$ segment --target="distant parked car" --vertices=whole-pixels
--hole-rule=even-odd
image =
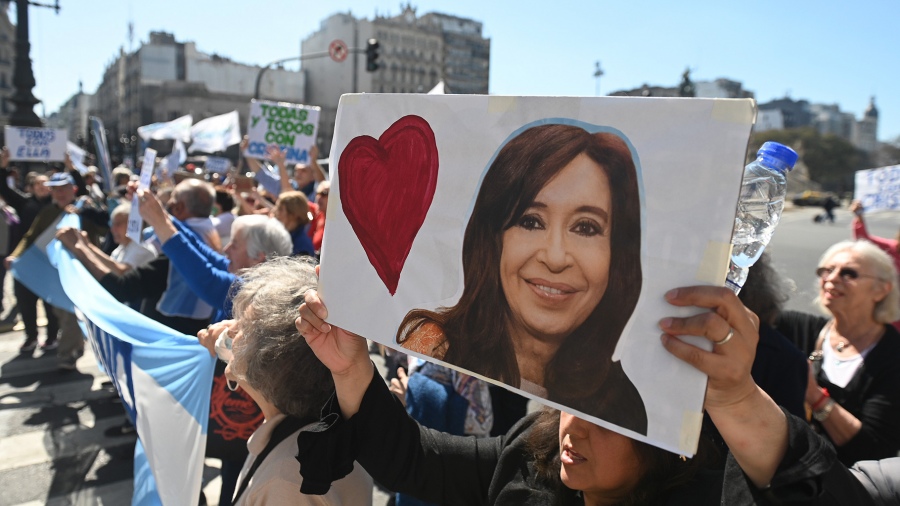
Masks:
[[[795,195],[792,201],[795,206],[822,206],[826,200],[833,197],[829,194],[823,192],[813,191],[804,191],[803,193]]]

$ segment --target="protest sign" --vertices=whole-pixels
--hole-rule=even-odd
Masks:
[[[74,167],[83,175],[88,171],[87,167],[84,163],[86,152],[74,143],[67,141],[67,153]]]
[[[112,170],[110,157],[107,143],[106,134],[102,120],[96,117],[91,116],[89,119],[90,123],[90,131],[93,138],[99,166],[102,172],[104,190],[108,192],[112,191]]]
[[[239,115],[237,111],[204,119],[191,127],[191,135],[192,143],[188,150],[190,152],[200,151],[206,153],[212,153],[224,151],[230,146],[238,143],[242,140],[239,123]]]
[[[251,100],[250,113],[248,120],[248,131],[249,143],[245,156],[265,160],[267,145],[275,144],[286,153],[286,164],[309,163],[309,150],[315,143],[317,133],[320,107],[278,102]]]
[[[132,203],[128,218],[126,235],[134,241],[141,242],[142,238],[143,221],[139,209],[140,200],[136,191],[132,198]],[[146,148],[144,154],[138,187],[138,190],[149,190],[151,183],[154,170],[157,151],[150,148]]]
[[[62,129],[21,127],[5,126],[5,137],[11,161],[34,161],[41,162],[64,161],[67,147],[67,131]]]
[[[900,165],[895,165],[879,168],[856,171],[855,178],[854,199],[860,201],[867,212],[900,209]]]
[[[510,97],[497,96],[344,94],[337,114],[327,226],[318,288],[329,310],[328,322],[386,345],[470,373],[629,436],[687,456],[696,452],[707,377],[667,352],[660,343],[658,323],[663,317],[696,314],[696,310],[665,304],[664,293],[673,288],[701,284],[723,286],[727,269],[734,214],[755,106],[752,100]],[[555,356],[509,379],[503,369],[537,357],[516,355],[509,328],[516,324],[526,338],[533,332],[550,334],[562,341]],[[710,349],[708,340],[686,338],[694,344]],[[453,357],[454,345],[469,352]]]
[[[191,128],[193,123],[193,119],[191,115],[186,115],[168,122],[160,122],[140,127],[137,130],[138,134],[144,141],[170,139],[176,139],[185,142],[190,142],[191,138]]]
[[[221,174],[226,173],[231,167],[231,163],[228,158],[220,157],[213,157],[211,156],[206,159],[204,167],[208,173],[212,173]]]

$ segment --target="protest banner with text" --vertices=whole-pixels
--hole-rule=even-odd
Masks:
[[[251,100],[248,124],[249,145],[244,156],[260,159],[266,158],[266,147],[274,143],[286,152],[286,164],[309,163],[309,150],[315,143],[318,127],[320,108],[307,105]]]
[[[895,210],[900,209],[900,165],[894,165],[880,168],[856,171],[855,176],[855,182],[854,199],[860,201],[867,212],[885,210]]]
[[[17,161],[32,161],[41,162],[64,161],[67,147],[67,133],[65,129],[17,127],[5,126],[5,137],[10,155],[10,160]]]

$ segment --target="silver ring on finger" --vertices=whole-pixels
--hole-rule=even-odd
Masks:
[[[714,346],[715,345],[723,345],[727,343],[733,338],[734,334],[734,329],[730,327],[728,334],[722,339],[718,341],[713,341]]]

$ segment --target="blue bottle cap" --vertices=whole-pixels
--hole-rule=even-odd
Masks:
[[[784,165],[783,170],[791,170],[798,159],[798,154],[792,149],[778,142],[769,141],[764,143],[758,151],[757,156],[776,160]]]

